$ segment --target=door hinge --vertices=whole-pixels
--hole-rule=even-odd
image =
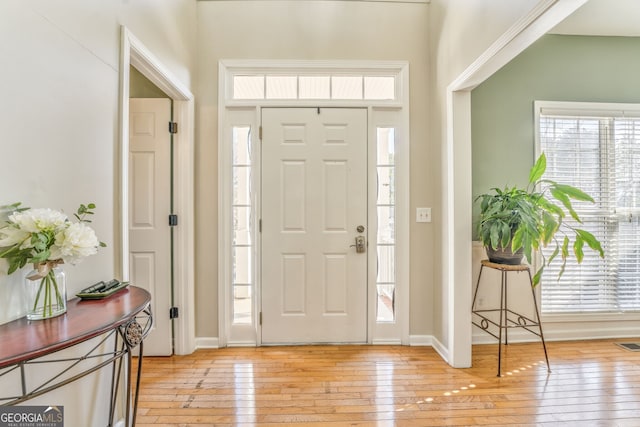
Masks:
[[[259,325],[262,325],[262,312],[260,312],[259,315]]]
[[[262,219],[259,219],[259,231],[261,234],[262,230]]]
[[[178,126],[177,122],[169,122],[169,132],[172,134],[177,134],[178,132]]]
[[[170,319],[174,319],[179,317],[179,312],[178,307],[174,307],[171,307],[169,311],[169,315]]]
[[[259,140],[262,140],[263,130],[262,126],[260,126],[259,129]]]
[[[170,214],[169,217],[169,226],[177,226],[178,224],[178,215],[174,214]]]

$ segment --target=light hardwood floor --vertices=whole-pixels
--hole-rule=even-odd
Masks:
[[[631,352],[613,344],[617,342],[640,342],[640,339],[547,343],[552,372],[548,374],[540,343],[512,344],[503,348],[503,377],[496,377],[497,345],[474,346],[472,369],[452,369],[429,347],[365,346],[324,346],[233,348],[197,351],[193,355],[144,359],[137,426],[375,426],[525,426],[532,425],[583,426],[640,426],[640,352]]]

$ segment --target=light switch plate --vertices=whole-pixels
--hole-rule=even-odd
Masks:
[[[431,222],[431,208],[425,207],[419,207],[421,208],[416,208],[416,222]]]

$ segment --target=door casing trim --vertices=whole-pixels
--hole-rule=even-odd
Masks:
[[[180,80],[171,74],[143,43],[126,27],[121,26],[121,50],[119,76],[120,127],[119,132],[119,170],[117,174],[120,199],[116,201],[118,234],[114,235],[119,252],[116,256],[116,269],[123,281],[129,279],[129,259],[128,214],[129,208],[128,195],[129,111],[129,98],[130,66],[134,67],[172,99],[174,108],[174,121],[180,123],[180,131],[174,136],[176,144],[174,162],[175,172],[174,185],[175,191],[174,208],[181,218],[180,224],[175,231],[175,275],[174,302],[182,314],[175,320],[174,341],[174,353],[179,354],[190,354],[195,350],[194,279],[194,181],[192,172],[194,167],[194,96]],[[168,313],[155,313],[155,315],[168,315]]]
[[[232,331],[231,305],[231,238],[231,151],[228,135],[232,122],[231,116],[246,115],[242,123],[251,124],[255,130],[259,126],[261,107],[359,107],[368,109],[368,141],[375,141],[376,126],[394,126],[397,130],[398,149],[396,163],[397,168],[396,183],[396,284],[398,293],[396,301],[397,313],[396,323],[390,324],[377,323],[375,318],[376,288],[375,260],[370,259],[376,249],[369,247],[367,342],[371,344],[409,344],[409,226],[410,222],[409,201],[409,153],[410,145],[409,122],[409,64],[404,61],[309,61],[249,60],[221,60],[219,64],[218,99],[218,260],[218,310],[219,333],[218,342],[220,346],[250,346],[261,345],[257,319],[236,337],[231,337]],[[359,73],[376,72],[392,73],[397,76],[397,100],[355,100],[231,100],[232,75],[239,73],[277,73],[297,72],[352,72]],[[368,158],[369,190],[369,230],[375,222],[375,187],[372,183],[371,174],[375,172],[375,150],[369,150]],[[258,277],[255,286],[254,312],[258,313],[257,303],[260,299],[260,285]],[[255,156],[260,159],[259,146],[254,139]],[[262,247],[257,235],[256,247]],[[258,252],[256,266],[261,261]],[[261,176],[260,171],[256,170],[254,175]],[[256,206],[255,211],[260,212],[261,206]]]

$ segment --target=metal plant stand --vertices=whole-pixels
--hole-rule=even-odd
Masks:
[[[482,260],[472,305],[473,324],[490,335],[498,339],[498,361],[497,376],[501,377],[501,361],[503,336],[505,345],[508,345],[508,330],[514,328],[524,329],[532,333],[541,339],[548,371],[551,372],[538,307],[532,282],[530,267],[524,264],[514,265],[497,264],[486,260]],[[508,272],[523,272],[528,274],[535,314],[535,320],[514,311],[508,307]],[[485,267],[501,271],[500,307],[489,309],[477,309],[476,304],[483,271]],[[495,321],[491,313],[498,313],[499,320]]]

